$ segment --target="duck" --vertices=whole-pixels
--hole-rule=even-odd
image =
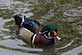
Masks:
[[[21,28],[19,27],[24,27],[28,29],[32,32],[34,33],[39,32],[39,31],[43,25],[37,21],[38,20],[28,18],[24,15],[20,14],[17,14],[13,16],[13,17],[15,21],[15,23],[19,30]]]
[[[17,15],[13,17],[15,18],[15,22],[19,29],[19,34],[18,35],[19,35],[19,37],[21,37],[22,40],[27,44],[30,44],[31,46],[36,47],[37,45],[39,47],[49,46],[54,44],[56,40],[60,40],[61,38],[58,36],[58,30],[57,30],[57,26],[53,24],[49,24],[42,27],[41,31],[38,32],[35,32],[35,27],[32,26],[29,26],[26,24],[26,26],[25,25],[24,22],[27,22],[27,21],[25,21],[26,19],[24,19],[25,17],[22,18],[20,21],[17,21],[17,19],[19,19],[19,17],[17,17]],[[35,22],[35,24],[37,24],[37,26],[40,26],[39,22]],[[33,22],[33,21],[30,21]],[[31,28],[31,29],[28,28]],[[39,27],[40,28],[40,27]],[[31,29],[32,29],[32,30]]]

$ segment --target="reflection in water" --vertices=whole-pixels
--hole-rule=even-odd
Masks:
[[[77,47],[69,51],[63,53],[60,55],[78,55],[78,53],[82,52],[82,46],[78,46],[80,47]]]
[[[5,22],[9,21],[9,19],[7,20],[3,20],[5,19],[0,18],[0,30],[4,30],[3,25],[4,27]]]
[[[44,49],[43,54],[44,55],[57,55],[55,50],[55,46],[52,47],[48,49]]]
[[[27,53],[16,51],[14,51],[6,49],[0,48],[0,54],[3,55],[40,55],[38,54]]]
[[[23,46],[19,46],[18,44],[23,45],[25,43],[19,40],[20,42],[19,43],[16,41],[12,39],[7,39],[9,40],[4,40],[0,41],[0,46],[4,46],[5,48],[14,49],[24,50],[29,51],[33,51],[31,52],[36,51],[34,52],[39,51],[37,52],[44,51],[42,49],[32,48],[28,47],[28,48]]]

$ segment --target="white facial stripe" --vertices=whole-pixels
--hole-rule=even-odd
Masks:
[[[58,36],[55,37],[59,40],[60,40],[62,39]]]
[[[50,36],[50,32],[49,31],[48,36]]]

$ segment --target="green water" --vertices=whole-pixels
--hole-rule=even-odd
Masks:
[[[30,5],[31,6],[26,6],[30,4],[27,2],[23,1],[18,0],[20,1],[14,1],[18,3],[16,3],[10,7],[12,7],[13,8],[5,9],[0,9],[0,54],[5,55],[70,55],[68,54],[76,55],[81,52],[82,52],[82,36],[80,35],[79,34],[77,28],[79,28],[79,25],[76,24],[80,21],[78,20],[77,20],[74,22],[68,23],[70,22],[62,21],[66,18],[64,18],[62,13],[64,12],[61,7],[65,7],[60,5],[65,3],[62,2],[66,2],[67,3],[66,1],[62,0],[61,3],[59,3],[55,4],[59,6],[55,8],[57,9],[54,8],[52,8],[56,6],[54,4],[50,4],[46,5],[48,4],[42,5],[44,4],[36,5],[31,4]],[[16,27],[13,17],[14,13],[15,14],[18,13],[25,13],[26,16],[29,17],[33,18],[37,20],[43,24],[46,24],[53,23],[57,25],[59,30],[59,35],[61,38],[61,40],[56,43],[55,46],[51,47],[53,48],[48,49],[36,48],[32,48],[30,45],[26,44],[21,40],[16,38],[16,29],[17,31]],[[48,13],[50,12],[48,12],[51,8],[52,11],[49,15]],[[78,3],[74,3],[72,4],[77,4],[77,6],[79,2]],[[66,7],[66,9],[69,9],[69,7]],[[55,14],[53,16],[53,13],[57,13]],[[56,1],[56,2],[60,2],[58,1],[60,0]],[[26,3],[26,5],[23,4]],[[55,11],[52,10],[54,9]],[[56,11],[58,12],[55,12]]]

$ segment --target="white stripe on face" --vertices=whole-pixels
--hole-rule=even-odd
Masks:
[[[59,40],[60,40],[62,39],[58,36],[55,37]]]

